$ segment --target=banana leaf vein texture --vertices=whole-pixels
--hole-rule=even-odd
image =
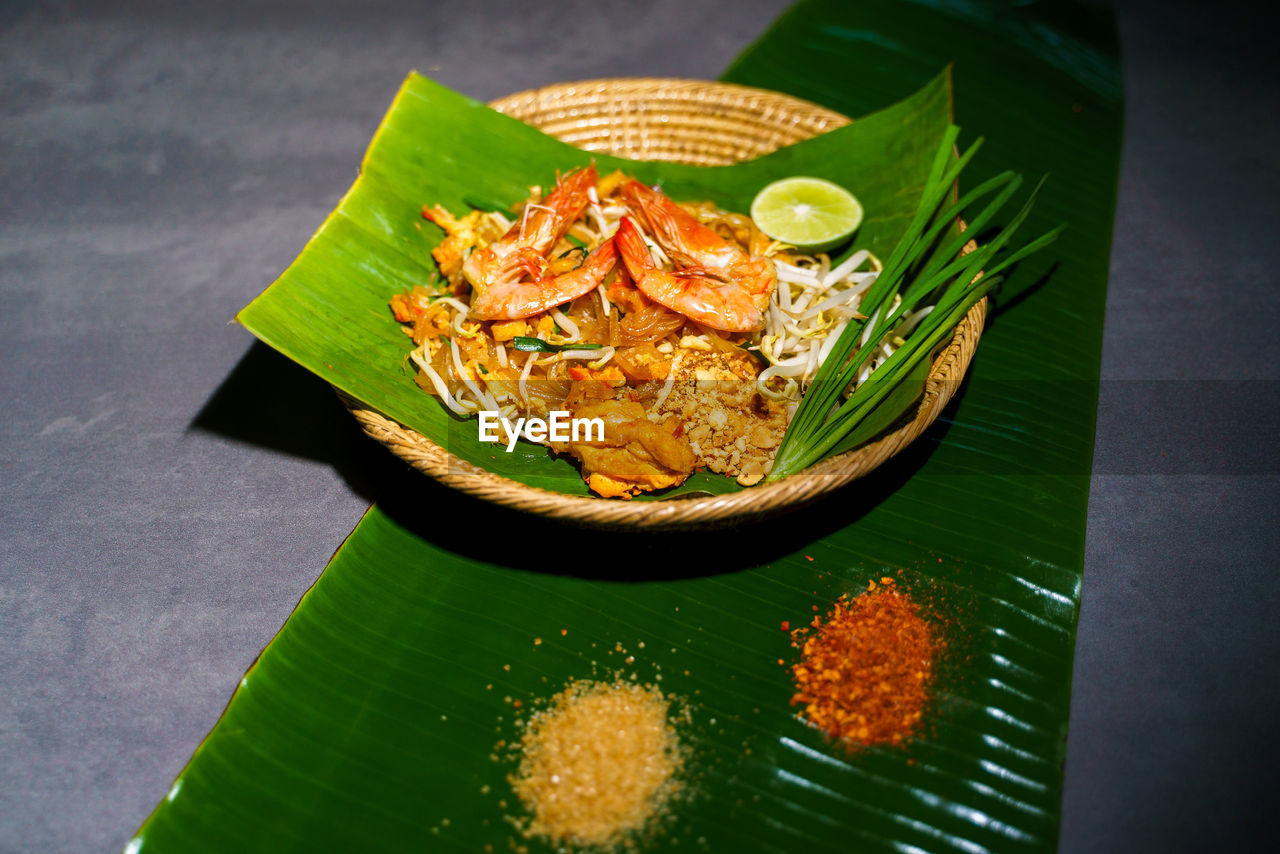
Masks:
[[[844,130],[873,146],[887,115],[931,144],[949,116],[940,69],[954,62],[954,120],[988,145],[963,178],[972,183],[1001,168],[1050,176],[1027,233],[1068,221],[1071,227],[1045,256],[1010,278],[958,402],[922,440],[889,465],[811,509],[748,529],[644,536],[566,528],[480,503],[406,471],[367,514],[238,687],[226,711],[129,847],[130,851],[506,850],[526,844],[508,819],[522,814],[494,745],[515,736],[516,699],[527,706],[574,678],[622,672],[655,683],[690,709],[688,789],[663,833],[644,841],[653,848],[716,851],[1044,851],[1056,845],[1108,258],[1120,143],[1121,90],[1111,13],[1071,3],[809,1],[794,7],[731,66],[724,79],[784,91],[866,119]],[[349,391],[361,381],[357,360],[403,356],[403,337],[385,317],[386,282],[421,277],[429,247],[413,224],[424,200],[456,205],[464,194],[514,200],[538,177],[506,164],[472,179],[463,160],[441,167],[432,148],[396,143],[396,134],[414,134],[413,113],[393,110],[372,145],[405,160],[382,173],[368,159],[359,183],[275,292],[241,315],[254,334]],[[845,752],[795,718],[787,669],[795,654],[779,624],[801,625],[841,593],[892,574],[935,614],[949,642],[923,732],[905,747]],[[574,165],[586,158],[418,78],[396,103],[447,108],[460,151],[522,149],[520,164]],[[866,162],[826,162],[833,135],[808,145],[740,173],[637,165],[641,177],[743,209],[753,182],[813,164],[840,181],[872,180]],[[308,364],[308,336],[286,320],[290,311],[316,312],[359,327],[366,346],[330,363]],[[401,420],[432,419],[411,382],[380,399]],[[892,241],[900,212],[887,198],[863,240]],[[398,184],[396,169],[458,176],[451,187]],[[564,476],[532,458],[526,482],[563,489]],[[893,181],[912,186],[910,145]]]

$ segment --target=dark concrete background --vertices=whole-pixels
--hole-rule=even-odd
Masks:
[[[388,456],[362,439],[330,393],[226,322],[286,266],[349,184],[372,130],[410,67],[481,99],[552,81],[623,75],[713,77],[786,6],[784,0],[717,3],[673,0],[649,4],[578,0],[556,4],[247,3],[9,3],[0,9],[0,484],[0,851],[113,851],[127,841],[217,718],[236,683],[371,501]],[[1061,839],[1063,852],[1255,849],[1276,838],[1277,604],[1277,362],[1277,231],[1272,209],[1280,191],[1274,24],[1227,2],[1200,16],[1178,5],[1123,1],[1119,13],[1128,91],[1127,130],[1114,250]]]

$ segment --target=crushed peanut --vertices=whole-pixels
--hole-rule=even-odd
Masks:
[[[788,424],[785,407],[761,397],[755,388],[756,366],[749,355],[695,349],[685,345],[690,336],[680,342],[687,350],[677,370],[671,391],[658,412],[677,414],[682,420],[698,461],[712,471],[736,477],[741,486],[749,486],[760,482],[772,468],[774,455]]]

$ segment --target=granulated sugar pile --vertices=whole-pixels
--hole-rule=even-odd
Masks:
[[[608,848],[628,841],[660,816],[681,787],[676,778],[685,758],[678,736],[668,719],[668,701],[657,687],[619,681],[608,683],[578,680],[551,699],[547,708],[530,716],[520,743],[520,763],[509,782],[530,814],[522,828],[526,835],[542,837],[556,844]]]

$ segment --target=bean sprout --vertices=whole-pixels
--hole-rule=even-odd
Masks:
[[[528,399],[527,381],[536,358],[536,353],[530,353],[522,370],[518,383],[520,393],[527,405]]]
[[[559,360],[579,360],[588,361],[591,369],[598,369],[610,360],[616,351],[612,346],[599,349],[565,350],[558,354]]]
[[[467,388],[485,408],[494,411],[499,409],[497,403],[489,394],[482,390],[469,375],[462,362],[460,353],[456,338],[450,338],[450,349],[455,373]]]
[[[671,363],[667,377],[661,390],[655,401],[651,411],[658,411],[667,398],[674,386],[675,378],[684,354],[683,351],[677,351]]]
[[[770,364],[757,376],[757,390],[769,399],[796,401],[809,385],[848,323],[857,316],[862,296],[874,283],[879,262],[869,251],[860,250],[832,268],[829,256],[800,257],[793,263],[774,259],[779,275],[779,283],[770,302],[759,346],[760,353]]]
[[[450,392],[447,384],[423,356],[421,347],[410,352],[410,357],[419,368],[427,377],[440,397],[449,409],[459,415],[466,416],[472,411],[461,406]]]
[[[595,187],[588,188],[588,195],[590,202],[588,206],[588,210],[596,222],[596,225],[600,233],[601,240],[605,239],[610,231],[610,225],[606,218],[605,213],[601,208]],[[616,231],[616,222],[614,227]]]
[[[559,343],[575,343],[579,341],[581,333],[579,327],[558,309],[553,309],[550,313],[550,315],[557,325],[564,330],[564,334],[558,337],[562,339]]]

